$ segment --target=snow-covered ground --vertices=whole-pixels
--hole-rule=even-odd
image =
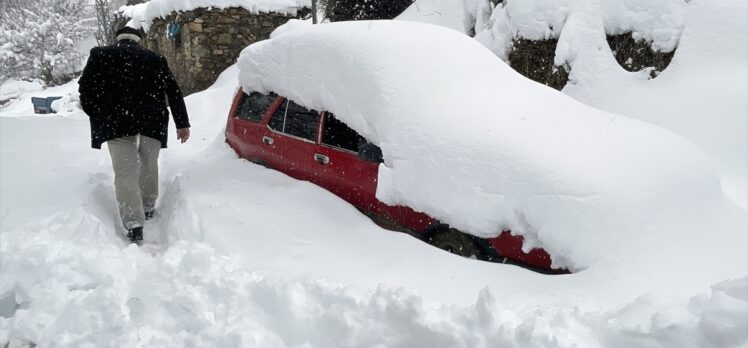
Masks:
[[[146,225],[146,245],[139,248],[125,242],[117,215],[108,153],[89,149],[88,119],[77,106],[76,82],[53,89],[17,93],[17,98],[0,111],[0,346],[108,346],[415,347],[640,347],[743,347],[748,345],[748,243],[745,229],[746,211],[721,198],[684,203],[694,209],[681,236],[656,230],[642,237],[649,249],[636,253],[602,258],[581,273],[546,276],[515,267],[460,258],[431,247],[404,234],[383,230],[339,198],[313,185],[239,159],[224,142],[223,131],[230,102],[239,84],[236,66],[226,70],[211,89],[187,97],[193,135],[186,145],[172,140],[161,156],[161,191],[158,216]],[[30,96],[62,95],[58,115],[33,116]],[[683,216],[664,214],[650,217],[654,226]],[[725,80],[722,90],[733,87],[734,80]]]
[[[5,109],[0,119],[2,199],[0,343],[9,341],[13,347],[30,341],[45,346],[180,346],[184,345],[265,346],[478,346],[634,346],[722,346],[726,343],[745,345],[746,277],[714,285],[687,280],[714,271],[713,250],[705,250],[683,266],[683,274],[663,274],[627,268],[627,259],[594,271],[562,276],[545,276],[512,266],[463,259],[437,250],[406,235],[383,230],[341,200],[319,188],[237,158],[223,142],[222,130],[231,95],[238,85],[236,68],[229,69],[214,88],[187,98],[193,126],[192,140],[183,146],[173,142],[163,154],[160,215],[146,226],[146,247],[131,246],[121,237],[113,193],[111,169],[106,151],[88,150],[88,122],[80,110],[60,117],[33,117],[27,96]],[[678,250],[663,250],[663,259],[648,260],[654,268]],[[740,269],[739,265],[722,265],[726,269]],[[62,88],[72,91],[77,87],[72,83]],[[75,92],[67,104],[75,105]]]
[[[475,38],[502,59],[507,60],[513,36],[535,40],[558,38],[554,65],[570,67],[569,81],[563,92],[593,107],[649,122],[677,133],[702,148],[710,158],[713,167],[720,173],[723,189],[729,198],[744,208],[748,208],[748,100],[748,43],[746,39],[748,4],[740,0],[728,0],[719,2],[675,0],[509,0],[492,9],[487,2],[474,0],[455,1],[419,0],[397,19],[437,24],[467,33],[469,28],[475,28]],[[616,35],[629,32],[636,39],[647,40],[655,50],[669,52],[676,50],[672,62],[656,79],[650,79],[648,70],[629,72],[620,67],[605,39],[605,35]]]

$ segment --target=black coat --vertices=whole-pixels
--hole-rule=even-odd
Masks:
[[[177,129],[189,127],[188,115],[181,92],[172,74],[164,57],[129,40],[122,40],[114,45],[93,48],[79,82],[80,101],[83,109],[89,116],[93,148],[100,149],[102,143],[112,139],[140,134],[159,140],[164,149],[167,143],[168,120],[167,97]]]

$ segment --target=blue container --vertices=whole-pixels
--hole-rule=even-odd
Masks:
[[[57,100],[63,98],[58,96],[54,96],[52,97],[41,98],[37,97],[32,97],[32,103],[34,107],[34,112],[37,114],[42,114],[55,113],[51,107],[52,101]]]

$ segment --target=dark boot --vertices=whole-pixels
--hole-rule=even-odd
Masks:
[[[136,242],[141,242],[143,239],[143,228],[141,227],[137,227],[129,230],[127,236],[131,242],[138,243]]]

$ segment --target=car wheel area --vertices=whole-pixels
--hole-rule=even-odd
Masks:
[[[474,240],[472,236],[463,233],[453,228],[445,228],[436,231],[427,239],[430,244],[438,248],[460,256],[482,260],[486,260],[487,257]]]

